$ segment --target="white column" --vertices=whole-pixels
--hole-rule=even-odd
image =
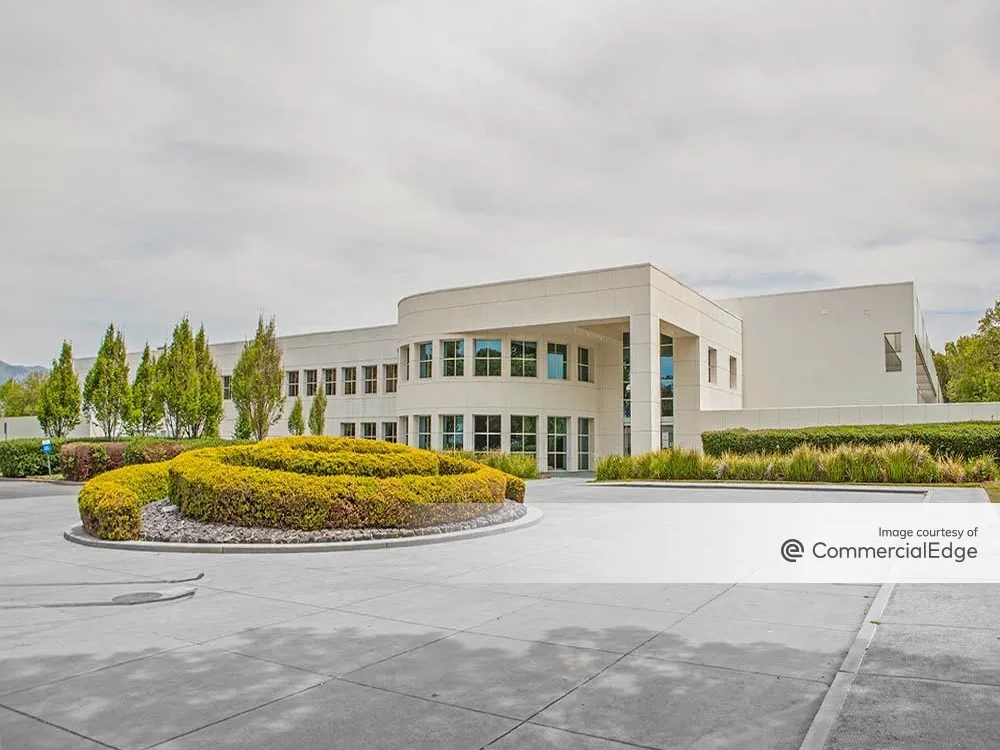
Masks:
[[[644,314],[630,316],[630,372],[631,394],[631,451],[633,456],[660,449],[659,325],[659,317]]]

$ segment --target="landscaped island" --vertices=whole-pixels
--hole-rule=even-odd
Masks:
[[[244,527],[312,531],[324,529],[407,529],[453,523],[495,512],[505,499],[523,503],[525,484],[521,479],[468,459],[430,452],[399,444],[347,438],[297,437],[266,440],[256,444],[206,448],[183,453],[168,461],[129,466],[104,473],[87,482],[80,491],[79,506],[85,532],[106,540],[142,539],[142,510],[147,505],[167,498],[185,518],[208,523]]]

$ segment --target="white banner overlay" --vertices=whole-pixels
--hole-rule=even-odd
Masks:
[[[564,530],[545,551],[470,572],[462,579],[514,583],[574,582],[641,583],[741,583],[1000,582],[1000,505],[985,503],[932,504],[920,502],[888,503],[626,503],[575,506],[582,517],[557,519]],[[544,521],[536,530],[541,534],[548,524]]]

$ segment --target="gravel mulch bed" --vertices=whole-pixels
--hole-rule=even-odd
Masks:
[[[523,517],[527,511],[523,504],[505,500],[495,511],[458,522],[415,528],[365,529],[329,529],[310,531],[270,528],[254,528],[202,522],[184,517],[168,499],[147,504],[141,511],[142,540],[193,543],[262,543],[283,544],[369,540],[424,536],[475,529],[510,522]]]

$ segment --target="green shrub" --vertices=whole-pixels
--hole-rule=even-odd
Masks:
[[[125,444],[121,442],[71,442],[62,445],[59,452],[59,465],[64,478],[71,481],[86,481],[109,470],[120,468],[125,465]]]
[[[612,455],[600,459],[597,463],[595,477],[597,481],[621,481],[629,479],[630,468],[631,462],[629,457]]]
[[[522,479],[537,479],[540,475],[536,457],[532,455],[509,453],[498,451],[475,452],[469,451],[448,451],[447,455],[459,456],[486,465]]]
[[[42,451],[42,439],[29,438],[0,441],[0,476],[8,478],[20,478],[48,474],[48,463],[45,455]],[[66,441],[62,439],[51,439],[52,446],[51,461],[54,472],[59,470],[59,456],[61,447]]]
[[[991,482],[1000,479],[1000,467],[995,459],[991,456],[981,456],[968,462],[966,469],[966,475],[967,481],[974,482]]]
[[[914,442],[926,445],[934,456],[948,455],[970,459],[985,455],[1000,456],[1000,422],[964,422],[903,425],[886,425],[836,426],[790,429],[774,429],[750,430],[742,428],[702,433],[703,450],[709,455],[720,456],[724,453],[748,454],[753,453],[776,454],[789,454],[801,444],[823,449],[831,449],[846,444],[877,446],[891,443]]]
[[[81,489],[79,497],[79,509],[84,529],[93,536],[111,540],[137,539],[141,533],[141,510],[144,505],[167,497],[167,463],[156,463],[143,465],[130,466],[107,472],[88,481]]]
[[[523,488],[500,471],[457,456],[439,455],[401,445],[350,438],[278,438],[250,447],[229,447],[185,452],[170,462],[168,472],[169,496],[185,516],[204,521],[239,525],[298,529],[398,527],[482,514],[474,505],[501,502],[506,494],[523,495]],[[393,469],[366,475],[298,473],[296,467],[316,468],[325,459],[330,467],[349,465],[370,469],[374,462],[381,461]],[[401,459],[423,469],[436,463],[439,471],[416,474],[393,474]],[[292,462],[279,467],[282,458]],[[244,466],[242,460],[255,462]]]

